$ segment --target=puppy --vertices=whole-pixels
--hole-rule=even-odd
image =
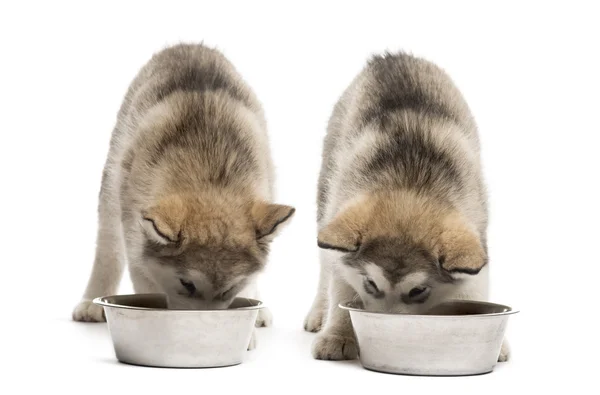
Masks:
[[[437,303],[450,298],[486,300],[488,292],[486,229],[488,221],[485,186],[482,178],[477,128],[465,101],[449,77],[433,63],[402,53],[373,57],[344,93],[335,107],[328,125],[318,189],[318,244],[321,249],[321,272],[317,295],[305,322],[305,330],[313,332],[321,331],[316,337],[312,351],[315,358],[336,360],[357,358],[358,349],[348,313],[338,308],[339,303],[354,302],[371,311],[405,313],[423,313]],[[506,347],[499,359],[507,359]]]
[[[99,224],[95,262],[83,299],[74,309],[73,319],[77,321],[104,321],[102,309],[90,302],[95,297],[116,293],[126,258],[135,293],[158,292],[167,294],[170,307],[184,309],[225,309],[235,296],[256,297],[255,279],[265,266],[270,242],[295,211],[292,207],[272,203],[274,173],[267,140],[266,123],[260,103],[229,61],[219,52],[201,45],[177,45],[157,53],[141,70],[130,86],[118,115],[103,175],[99,201]],[[262,309],[256,326],[270,325],[270,314]]]

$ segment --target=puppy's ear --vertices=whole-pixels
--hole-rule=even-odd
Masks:
[[[177,196],[171,196],[161,200],[156,204],[147,209],[142,211],[142,226],[147,237],[156,243],[165,245],[171,243],[176,243],[182,238],[180,233],[183,221],[185,217],[185,208],[182,200]]]
[[[255,202],[251,211],[251,215],[255,226],[256,236],[257,239],[269,240],[275,237],[289,221],[295,212],[295,208],[289,206],[276,204],[271,204],[264,202]]]
[[[458,273],[473,275],[478,274],[481,269],[487,264],[487,255],[479,237],[474,230],[457,220],[453,220],[447,225],[440,238],[441,244],[439,251],[439,263],[441,268],[452,274],[460,274]]]
[[[361,237],[362,221],[352,210],[345,210],[336,216],[328,225],[321,229],[318,235],[318,247],[325,249],[331,249],[343,252],[355,252],[359,250],[361,242]]]

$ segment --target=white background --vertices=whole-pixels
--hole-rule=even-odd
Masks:
[[[594,391],[586,384],[598,363],[597,295],[600,261],[598,247],[600,216],[598,205],[600,77],[598,11],[583,3],[517,2],[473,3],[385,2],[228,2],[215,0],[210,2],[96,2],[1,3],[0,10],[0,67],[1,277],[3,298],[0,360],[4,366],[0,388],[17,384],[10,393],[55,389],[65,393],[229,393],[235,390],[262,393],[342,393],[429,393],[435,390],[453,393],[497,393],[526,388],[531,390],[562,389]],[[363,370],[358,362],[319,362],[310,357],[311,334],[302,332],[302,323],[315,291],[318,270],[315,217],[315,198],[322,140],[332,106],[369,56],[387,50],[404,49],[432,60],[448,71],[470,104],[480,128],[484,169],[490,196],[489,250],[491,258],[492,300],[522,310],[508,322],[513,359],[485,377],[434,378],[385,375]],[[84,289],[94,256],[97,200],[102,169],[115,116],[129,82],[154,51],[179,41],[201,41],[221,49],[255,90],[266,111],[277,172],[278,202],[296,206],[298,215],[275,243],[262,284],[263,298],[275,314],[274,328],[259,330],[259,345],[239,367],[205,370],[171,370],[128,366],[116,362],[105,324],[71,323],[70,313]],[[124,278],[122,292],[131,291],[128,278]]]

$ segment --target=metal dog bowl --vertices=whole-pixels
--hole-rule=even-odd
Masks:
[[[496,364],[500,352],[509,315],[517,312],[507,306],[484,302],[455,300],[439,304],[422,315],[375,313],[345,305],[339,307],[349,311],[359,347],[361,363],[366,369],[395,374],[449,376],[481,374],[491,372]]]
[[[138,365],[164,367],[183,367],[192,368],[229,366],[241,363],[249,344],[259,309],[264,307],[260,301],[246,298],[235,298],[228,310],[168,310],[166,294],[136,294],[107,296],[95,299],[94,303],[103,306],[109,329],[112,338],[117,359],[121,362]]]

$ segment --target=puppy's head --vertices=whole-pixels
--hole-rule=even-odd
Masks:
[[[244,289],[263,268],[265,264],[270,242],[294,213],[293,207],[257,201],[250,202],[224,196],[185,196],[175,195],[164,198],[141,213],[141,224],[143,231],[142,255],[151,281],[169,297],[169,305],[174,308],[205,309],[226,309],[237,294]]]
[[[318,241],[319,247],[337,252],[338,271],[360,296],[365,308],[371,311],[421,313],[433,305],[456,293],[454,289],[465,279],[478,274],[487,262],[485,249],[477,233],[457,211],[440,203],[411,194],[386,194],[367,197],[344,209],[327,225],[319,232]]]

